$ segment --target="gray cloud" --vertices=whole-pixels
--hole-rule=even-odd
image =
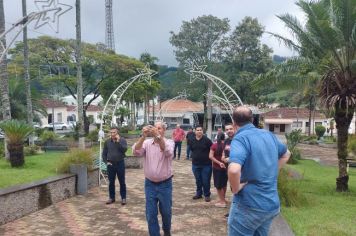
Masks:
[[[170,31],[178,32],[182,21],[188,21],[199,16],[211,14],[220,18],[229,18],[232,29],[246,16],[257,17],[261,24],[265,26],[266,30],[284,35],[289,35],[282,23],[274,16],[288,12],[301,17],[301,13],[297,8],[292,0],[174,0],[113,0],[114,22],[116,52],[137,58],[143,52],[148,52],[160,59],[159,64],[176,65],[172,47],[169,42]],[[105,0],[82,0],[82,40],[90,43],[105,42]],[[30,31],[30,37],[36,37],[40,35],[49,35],[62,38],[75,38],[75,9],[73,8],[70,12],[62,16],[60,20],[59,34],[54,33],[47,25],[35,31]],[[8,27],[21,17],[21,0],[4,0],[6,22]],[[263,35],[262,42],[273,48],[275,54],[287,56],[294,54],[268,35]],[[28,12],[35,11],[36,9],[33,1],[28,0]],[[74,6],[76,0],[60,0],[58,1]],[[28,28],[32,29],[33,24]]]

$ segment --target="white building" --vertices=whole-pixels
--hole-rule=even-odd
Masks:
[[[45,109],[47,114],[47,116],[43,116],[42,114],[39,114],[41,125],[46,125],[50,123],[54,120],[54,122],[60,122],[67,123],[70,121],[77,121],[78,116],[77,107],[72,105],[67,105],[64,103],[60,101],[55,101],[48,99],[42,99],[41,103]],[[87,117],[93,117],[88,119],[94,120],[93,121],[93,123],[99,123],[99,115],[102,111],[101,107],[93,105],[89,106],[86,112]]]
[[[61,98],[60,100],[64,102],[65,104],[70,105],[76,106],[77,104],[77,100],[73,98],[72,94]],[[98,106],[103,100],[102,96],[100,94],[96,99],[91,102],[91,106],[92,105]],[[83,102],[85,103],[83,104],[87,104],[90,100],[94,98],[94,94],[88,94],[85,98]]]
[[[261,114],[261,120],[264,124],[263,128],[275,133],[289,133],[295,129],[301,129],[303,133],[308,133],[310,125],[309,124],[309,110],[305,108],[277,108],[277,109]],[[315,135],[315,127],[319,125],[324,126],[327,130],[329,127],[329,119],[326,118],[324,114],[318,111],[314,111],[316,112],[312,112],[312,116],[311,133]]]

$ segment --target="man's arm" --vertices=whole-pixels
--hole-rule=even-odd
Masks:
[[[124,154],[126,153],[127,149],[127,143],[125,139],[121,137],[120,136],[119,146],[119,150]]]
[[[143,146],[144,140],[145,142],[145,137],[143,136],[141,136],[138,141],[134,146],[134,150],[140,150]]]
[[[107,146],[107,142],[105,140],[103,149],[102,154],[102,158],[105,164],[106,162],[107,164],[107,154],[108,150]]]
[[[230,165],[228,167],[228,177],[232,191],[234,194],[238,193],[240,186],[241,169],[241,165],[237,163],[230,163]]]
[[[289,150],[287,148],[287,151],[279,158],[278,163],[279,169],[280,169],[287,163],[289,159],[291,154]]]

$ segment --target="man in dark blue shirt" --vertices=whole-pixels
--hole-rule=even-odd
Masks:
[[[256,128],[252,123],[252,112],[248,107],[241,106],[236,108],[233,114],[233,122],[237,132],[231,144],[228,174],[231,187],[234,194],[233,201],[231,205],[228,223],[228,234],[236,236],[241,235],[268,235],[270,226],[274,217],[279,214],[280,208],[280,204],[277,189],[277,182],[279,170],[289,159],[290,154],[286,146],[279,141],[274,134],[266,130]]]
[[[121,202],[122,205],[126,205],[126,194],[125,171],[125,164],[124,160],[127,149],[127,143],[125,139],[119,135],[117,127],[110,128],[110,139],[106,140],[103,150],[102,155],[103,161],[107,164],[107,168],[109,183],[109,199],[105,204],[111,204],[115,202],[115,180],[117,175],[120,185],[120,193],[122,201]]]

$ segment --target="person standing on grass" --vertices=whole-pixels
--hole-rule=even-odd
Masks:
[[[228,176],[233,194],[233,201],[230,208],[230,212],[228,220],[228,235],[232,236],[247,235],[258,235],[267,236],[273,219],[280,211],[280,203],[277,188],[277,182],[279,170],[289,160],[290,154],[285,144],[281,143],[274,134],[266,130],[256,128],[252,123],[252,112],[248,107],[240,106],[233,111],[233,126],[238,131],[231,142],[228,172]]]
[[[195,138],[195,134],[192,128],[189,128],[189,129],[186,135],[186,145],[187,143],[186,152],[186,160],[189,160],[191,155],[191,144],[190,144],[192,139]]]
[[[126,194],[125,171],[125,162],[124,160],[127,149],[127,143],[125,139],[119,135],[119,131],[117,127],[112,127],[110,130],[110,139],[106,140],[104,146],[102,153],[103,162],[107,164],[107,170],[109,182],[109,199],[105,204],[111,204],[115,202],[115,180],[117,175],[119,181],[120,187],[121,205],[126,205]]]
[[[227,164],[221,160],[223,155],[225,134],[221,132],[217,135],[217,139],[215,143],[211,146],[209,156],[213,164],[213,173],[214,185],[217,191],[218,197],[219,197],[219,201],[215,204],[216,207],[220,207],[225,208],[227,205],[226,198],[225,200],[227,181],[228,181],[227,172]]]
[[[182,141],[183,141],[185,137],[185,133],[183,129],[181,129],[179,124],[177,124],[175,129],[174,130],[172,134],[172,137],[175,143],[174,150],[174,155],[173,159],[175,159],[177,157],[176,152],[178,148],[178,158],[176,159],[180,160],[181,152]]]
[[[192,155],[191,154],[192,160],[192,169],[196,182],[196,192],[193,198],[194,201],[203,197],[203,193],[206,202],[210,202],[211,198],[210,197],[211,194],[210,189],[210,184],[212,172],[212,165],[211,161],[209,157],[210,148],[212,144],[211,140],[204,135],[203,134],[203,128],[197,125],[195,133],[195,138],[192,139],[191,145]]]
[[[136,144],[134,144],[132,148],[134,155],[144,157],[145,192],[146,202],[146,219],[148,224],[149,236],[160,236],[160,228],[157,215],[158,215],[158,207],[162,217],[162,227],[164,232],[164,236],[171,236],[172,204],[172,179],[173,175],[172,168],[172,164],[174,144],[173,140],[164,138],[166,127],[163,122],[156,122],[154,127],[152,126],[145,126],[142,130],[142,135]],[[154,138],[145,140],[146,137],[152,137]]]

